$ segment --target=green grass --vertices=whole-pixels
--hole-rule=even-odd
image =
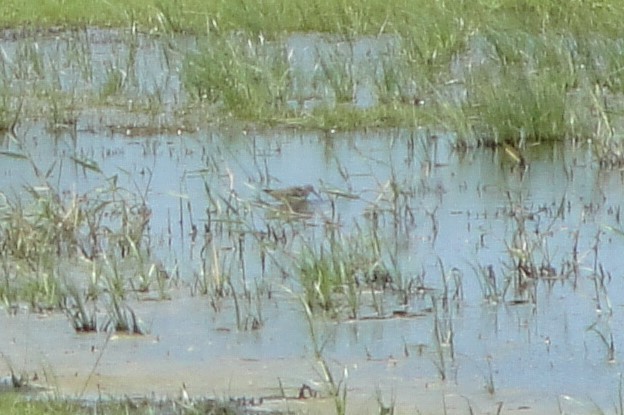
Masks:
[[[558,75],[547,72],[530,73],[521,69],[511,68],[497,81],[477,77],[470,80],[469,88],[473,98],[468,104],[477,128],[480,130],[479,140],[498,144],[506,142],[517,144],[524,142],[555,141],[570,137],[577,138],[570,121],[566,119],[567,97],[566,87]]]
[[[105,415],[166,415],[174,413],[182,415],[203,413],[208,414],[235,415],[240,413],[224,404],[208,400],[196,402],[191,406],[186,407],[172,402],[150,402],[146,400],[125,400],[100,402],[94,401],[85,402],[62,399],[43,399],[39,400],[27,399],[17,394],[11,393],[0,393],[0,413],[4,415],[90,415],[94,414]]]
[[[408,32],[416,28],[426,28],[431,35],[422,40],[446,45],[454,43],[453,33],[485,27],[521,27],[533,31],[566,29],[576,33],[594,32],[612,35],[618,33],[624,12],[616,0],[573,1],[564,3],[557,0],[535,1],[497,0],[444,2],[427,0],[369,0],[365,1],[347,0],[272,0],[257,2],[218,0],[185,0],[171,1],[161,0],[110,0],[105,2],[49,0],[4,0],[0,27],[31,26],[128,26],[134,22],[145,30],[163,29],[203,33],[209,28],[228,31],[241,29],[270,36],[284,32],[318,32],[352,34],[377,34],[381,32]]]
[[[287,111],[286,98],[287,88],[290,81],[290,73],[283,48],[266,46],[255,40],[233,37],[210,36],[207,40],[208,45],[201,52],[188,54],[184,69],[184,82],[187,90],[203,101],[220,106],[224,112],[235,112],[238,117],[246,119],[269,119],[279,116]]]
[[[380,243],[374,233],[366,234],[359,232],[352,236],[333,235],[328,240],[315,246],[307,244],[297,259],[296,264],[307,308],[312,312],[325,312],[334,317],[347,316],[354,319],[358,318],[362,304],[360,298],[363,290],[373,290],[384,288],[390,276],[384,264],[380,250]]]

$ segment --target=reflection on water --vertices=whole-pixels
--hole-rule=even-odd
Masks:
[[[300,200],[296,201],[286,202],[273,205],[264,205],[267,212],[267,219],[282,220],[288,221],[289,220],[304,220],[313,218],[314,210],[310,202],[306,200]]]

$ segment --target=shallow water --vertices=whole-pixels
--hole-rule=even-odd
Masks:
[[[473,151],[465,154],[452,151],[452,136],[435,135],[425,130],[391,130],[349,134],[270,130],[203,130],[193,134],[158,135],[139,138],[88,128],[52,138],[42,124],[34,122],[19,126],[18,141],[6,139],[1,149],[28,155],[42,171],[53,167],[48,181],[60,191],[93,197],[117,175],[117,186],[144,195],[151,212],[149,231],[153,259],[177,278],[168,288],[169,300],[151,301],[132,300],[132,307],[151,332],[147,337],[75,333],[65,317],[56,313],[41,315],[21,311],[0,316],[2,365],[32,374],[63,393],[164,395],[177,396],[183,383],[191,396],[266,398],[262,405],[322,414],[333,409],[330,399],[280,400],[280,383],[289,397],[295,397],[304,383],[326,395],[301,302],[296,260],[304,245],[320,245],[337,226],[345,236],[371,231],[371,212],[376,212],[384,260],[397,259],[391,273],[421,286],[404,307],[391,289],[381,295],[384,311],[378,319],[370,289],[362,291],[360,320],[318,318],[317,328],[324,343],[323,353],[337,377],[345,376],[351,413],[378,413],[377,392],[388,406],[393,401],[400,413],[440,413],[445,407],[451,413],[495,413],[501,401],[504,413],[553,413],[561,406],[568,413],[591,413],[598,406],[608,413],[616,402],[622,366],[617,351],[624,338],[618,329],[622,324],[622,239],[619,213],[622,203],[622,172],[598,168],[588,148],[534,146],[527,151],[528,170],[524,171],[501,151]],[[492,266],[500,288],[511,271],[511,249],[520,219],[526,228],[536,264],[552,264],[557,278],[535,278],[533,292],[510,289],[496,301],[486,301],[476,270]],[[201,273],[203,256],[211,267],[213,252],[237,289],[260,294],[242,305],[243,315],[263,320],[258,330],[238,330],[231,296],[218,300],[197,294],[193,284]],[[27,199],[22,185],[42,186],[29,161],[4,155],[0,167],[0,189],[8,199]],[[261,189],[313,184],[321,197],[311,197],[303,216],[287,216]],[[446,312],[431,303],[442,295],[444,276],[458,275],[463,295]],[[254,236],[270,228],[284,231],[286,242],[268,245],[269,261],[261,268],[262,240]],[[434,334],[435,320],[454,333],[453,348],[442,344],[444,381]],[[600,265],[608,275],[604,290],[595,291],[594,266]],[[616,350],[615,361],[609,363],[602,335],[613,340]],[[96,162],[102,173],[86,169],[71,158]],[[495,390],[491,395],[485,386],[491,375]],[[110,53],[91,43],[94,55]],[[569,273],[572,262],[579,265],[578,274]],[[85,264],[70,272],[79,278]],[[190,235],[193,224],[199,229],[195,239]],[[406,318],[392,312],[408,311]]]

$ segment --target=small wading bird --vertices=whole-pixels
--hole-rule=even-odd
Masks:
[[[320,197],[312,185],[307,185],[303,186],[296,186],[280,189],[263,189],[263,191],[277,200],[286,203],[302,201],[306,200],[310,193],[314,194],[318,197]]]

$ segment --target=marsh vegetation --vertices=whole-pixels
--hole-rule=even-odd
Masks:
[[[304,6],[295,2],[273,2],[260,5],[230,5],[216,1],[209,4],[185,1],[172,8],[165,2],[120,5],[123,18],[106,3],[100,15],[71,17],[80,7],[65,5],[52,10],[30,7],[27,2],[8,6],[7,18],[39,24],[19,34],[14,58],[3,58],[3,81],[2,129],[11,130],[20,116],[30,118],[45,113],[52,128],[72,128],[87,107],[111,106],[120,110],[126,107],[143,121],[121,123],[120,127],[140,126],[151,132],[155,127],[173,130],[195,129],[208,123],[228,124],[233,121],[312,128],[353,130],[368,127],[427,127],[453,132],[458,146],[499,145],[507,143],[522,147],[528,142],[592,140],[600,145],[606,163],[616,162],[619,149],[615,135],[621,120],[621,41],[614,37],[618,9],[605,3],[569,6],[551,2],[538,6],[514,2],[478,5],[425,2],[419,5],[417,15],[403,2],[370,2],[336,5],[320,2]],[[44,29],[69,20],[75,23],[107,21],[125,28],[114,34],[80,28],[71,33]],[[161,65],[167,75],[146,80],[136,74],[146,65]],[[91,55],[95,43],[115,43],[104,62]],[[159,38],[156,53],[142,63],[141,48]],[[52,40],[53,56],[39,45]],[[5,37],[16,37],[16,32],[7,31]]]
[[[190,2],[97,3],[88,16],[72,3],[49,8],[9,1],[0,22],[20,28],[4,30],[0,44],[0,245],[0,294],[7,341],[0,342],[0,352],[13,390],[26,386],[98,400],[104,395],[163,393],[172,410],[203,411],[206,398],[223,397],[238,409],[348,413],[412,413],[414,409],[497,412],[514,407],[536,412],[585,408],[585,398],[599,408],[622,408],[618,358],[621,290],[622,118],[622,41],[616,37],[620,14],[615,4],[542,2],[448,3],[414,2]],[[51,411],[100,411],[72,401],[45,405]],[[60,346],[39,352],[38,336]],[[297,197],[279,197],[293,187],[304,191]],[[587,392],[586,373],[592,373],[592,390]]]

